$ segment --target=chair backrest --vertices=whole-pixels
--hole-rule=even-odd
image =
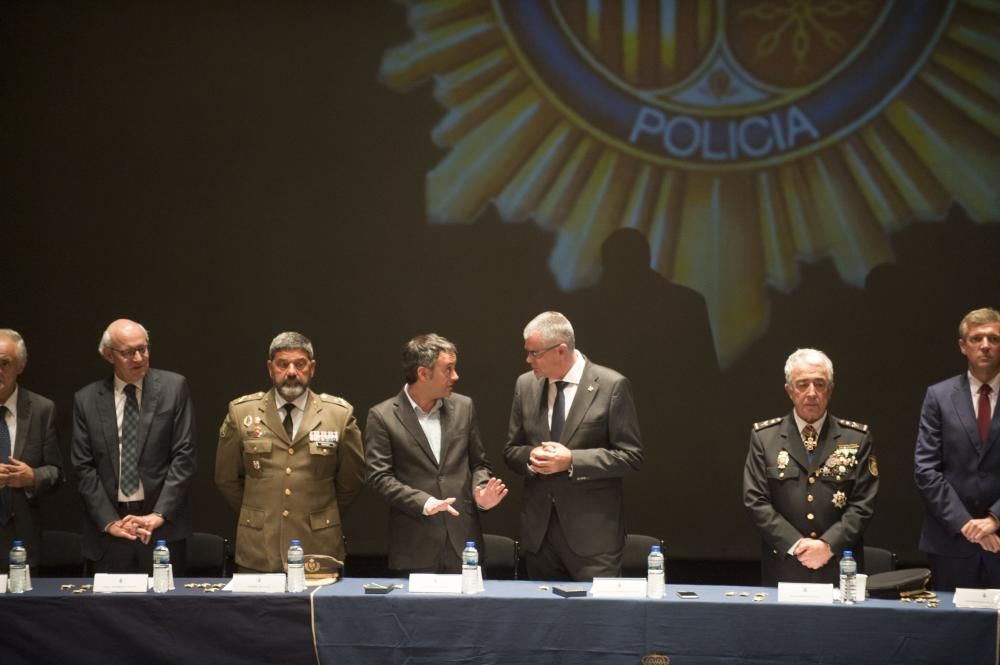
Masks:
[[[864,546],[864,572],[869,575],[877,574],[892,571],[896,569],[896,554],[889,550],[877,547]]]
[[[82,554],[81,537],[78,533],[60,530],[43,530],[41,537],[41,554],[38,573],[32,572],[40,576],[53,577],[75,577],[86,576],[86,563]]]
[[[627,534],[626,537],[622,563],[622,577],[645,577],[647,572],[647,559],[652,545],[662,545],[662,540],[652,536],[637,534]]]
[[[487,578],[496,579],[517,579],[519,560],[517,541],[506,536],[487,533],[483,535],[485,552],[485,565],[484,574]]]
[[[187,540],[186,555],[186,570],[184,575],[194,577],[227,577],[228,541],[220,536],[213,534],[201,532],[193,532]]]

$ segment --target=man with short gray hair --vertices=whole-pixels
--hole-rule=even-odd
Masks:
[[[834,386],[833,364],[823,352],[813,349],[799,349],[790,355],[785,364],[785,390],[793,405],[792,414],[754,423],[744,473],[744,504],[762,538],[761,572],[763,585],[776,586],[778,582],[836,582],[839,574],[837,562],[844,550],[852,550],[863,567],[863,532],[873,514],[878,485],[878,469],[868,426],[829,415],[827,408]]]
[[[55,408],[52,401],[20,386],[17,379],[27,366],[27,348],[21,335],[12,329],[0,329],[0,552],[7,553],[14,539],[22,540],[27,550],[28,564],[35,567],[40,559],[42,526],[39,498],[57,488],[62,480],[62,460],[55,429]],[[0,570],[7,570],[8,559],[4,555]]]
[[[287,565],[286,553],[292,539],[299,539],[306,554],[332,555],[343,562],[345,556],[341,515],[363,490],[364,464],[360,432],[351,407],[344,399],[309,389],[317,365],[311,342],[298,332],[283,332],[270,343],[267,365],[273,389],[246,395],[231,402],[220,430],[216,459],[215,482],[230,507],[238,514],[235,561],[242,572],[282,572]]]
[[[457,349],[453,343],[436,334],[425,334],[413,338],[403,348],[403,371],[406,382],[398,395],[370,408],[364,435],[369,485],[389,502],[389,567],[398,574],[419,573],[456,573],[461,571],[461,554],[465,541],[474,540],[487,557],[483,543],[479,512],[491,509],[505,497],[507,489],[501,480],[494,477],[479,434],[474,404],[470,398],[452,391],[459,377],[457,371]]]
[[[521,545],[530,579],[587,581],[595,577],[620,576],[625,534],[623,478],[640,470],[643,454],[638,420],[629,380],[614,370],[593,363],[575,348],[574,330],[568,319],[559,312],[545,312],[535,317],[523,330],[525,358],[532,370],[517,378],[504,454],[507,467],[525,477],[520,526]]]

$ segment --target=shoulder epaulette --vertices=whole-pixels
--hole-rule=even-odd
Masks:
[[[332,403],[349,408],[351,406],[347,401],[340,397],[323,393],[318,394],[318,396],[321,401],[328,403]]]
[[[859,431],[865,433],[868,431],[868,425],[844,419],[837,418],[838,423],[843,426],[858,430]]]
[[[754,423],[753,427],[754,431],[759,431],[766,428],[776,425],[781,422],[784,418],[778,417]]]
[[[233,404],[240,404],[245,402],[262,398],[266,394],[263,392],[257,392],[251,394],[245,395],[233,400]]]

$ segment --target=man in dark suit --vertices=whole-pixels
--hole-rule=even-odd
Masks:
[[[98,351],[113,367],[113,375],[82,388],[74,397],[71,458],[85,506],[85,522],[83,533],[83,555],[95,562],[95,572],[152,572],[151,552],[156,539],[168,540],[174,571],[183,572],[187,538],[191,531],[188,493],[195,471],[195,421],[189,388],[183,375],[150,368],[150,339],[143,325],[122,318],[110,324],[100,342]]]
[[[789,356],[785,365],[785,390],[793,404],[793,413],[754,424],[744,471],[744,504],[762,538],[761,572],[763,585],[776,586],[778,582],[836,583],[839,576],[837,560],[844,550],[852,550],[863,567],[862,533],[873,515],[878,485],[878,466],[872,447],[872,437],[866,425],[832,416],[827,409],[834,385],[833,364],[826,355],[814,349],[799,349]]]
[[[915,451],[915,479],[927,508],[920,539],[920,549],[929,554],[935,589],[950,591],[957,587],[978,588],[1000,588],[1000,537],[997,532],[1000,525],[1000,414],[997,409],[997,394],[1000,389],[1000,310],[984,308],[972,311],[964,317],[959,326],[959,349],[967,360],[967,372],[929,387],[923,402]]]
[[[398,395],[369,409],[364,439],[369,483],[390,505],[389,538],[389,567],[399,573],[458,573],[461,568],[461,553],[466,541],[475,540],[482,552],[483,542],[478,511],[491,509],[501,501],[508,491],[500,479],[494,478],[481,441],[472,400],[452,391],[459,377],[456,370],[457,348],[446,339],[435,334],[414,337],[404,346],[403,363],[406,383]]]
[[[625,533],[623,477],[640,469],[643,456],[638,420],[629,381],[613,370],[592,363],[575,348],[574,330],[568,319],[558,312],[544,312],[529,322],[523,332],[526,361],[533,369],[517,378],[504,454],[506,464],[525,479],[519,532],[529,578],[552,580],[584,580],[620,575]]]
[[[52,401],[19,386],[17,380],[27,365],[27,351],[22,336],[12,329],[0,329],[0,554],[3,562],[0,569],[6,570],[8,566],[7,554],[14,539],[22,540],[26,548],[29,566],[37,567],[41,551],[41,521],[38,498],[58,488],[62,480],[62,461],[55,430],[55,410]]]

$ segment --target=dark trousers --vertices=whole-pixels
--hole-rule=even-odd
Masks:
[[[952,557],[934,554],[929,554],[932,571],[932,587],[938,591],[952,591],[956,588],[1000,588],[1000,554],[994,554],[983,550],[969,557]]]
[[[553,508],[551,512],[545,536],[538,551],[524,554],[528,579],[548,581],[589,581],[596,577],[620,577],[623,552],[622,549],[612,552],[583,556],[579,555],[573,551],[566,539],[556,512]]]

